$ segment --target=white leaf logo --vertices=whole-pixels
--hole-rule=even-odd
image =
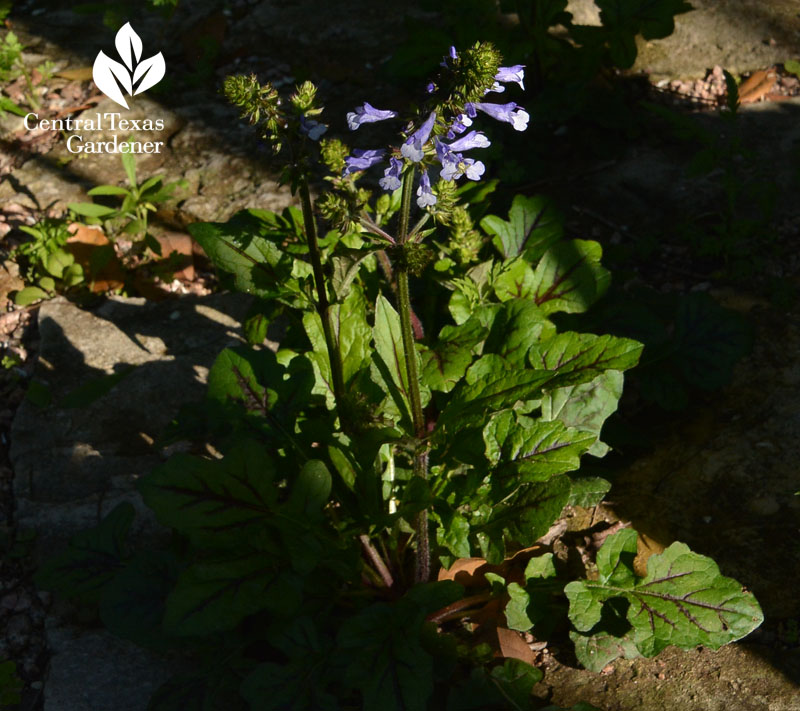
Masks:
[[[140,62],[143,48],[142,40],[127,22],[117,33],[115,39],[115,47],[124,64],[112,59],[100,50],[93,67],[93,78],[98,88],[111,100],[127,109],[129,108],[121,88],[131,96],[147,90],[159,82],[165,76],[165,62],[161,52]]]

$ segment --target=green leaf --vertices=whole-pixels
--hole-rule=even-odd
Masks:
[[[787,60],[784,64],[784,68],[787,72],[791,73],[800,78],[800,61],[794,60]]]
[[[17,291],[14,298],[14,301],[17,306],[26,306],[40,299],[45,299],[50,298],[52,294],[36,286],[29,286]]]
[[[528,262],[521,258],[505,262],[501,272],[493,282],[492,286],[498,299],[502,302],[512,299],[527,299],[532,297],[535,288],[534,271]]]
[[[488,332],[477,317],[473,317],[459,326],[445,326],[440,333],[438,342],[430,348],[424,348],[421,353],[421,380],[427,386],[436,391],[449,392],[464,375],[481,343],[485,338]]]
[[[328,502],[332,486],[332,479],[329,471],[324,462],[315,459],[305,462],[298,477],[294,482],[288,504],[301,514],[310,518],[319,517],[323,508]]]
[[[563,236],[562,220],[551,203],[542,196],[527,197],[518,195],[513,200],[509,213],[509,222],[493,215],[488,215],[481,220],[480,225],[489,235],[494,235],[493,243],[503,257],[507,259],[521,257],[530,262],[537,262],[546,251]]]
[[[338,344],[341,356],[344,383],[349,386],[355,377],[368,364],[369,345],[372,332],[366,320],[367,304],[360,288],[353,285],[343,303],[330,306],[330,312],[335,338]],[[307,354],[314,367],[316,379],[315,393],[326,395],[330,407],[334,405],[332,378],[327,346],[320,316],[316,311],[304,313],[303,324],[313,347],[313,353]]]
[[[433,660],[420,644],[420,630],[424,617],[422,612],[406,599],[392,605],[379,602],[344,620],[338,636],[338,645],[351,661],[344,676],[347,685],[362,692],[364,711],[427,711],[428,700],[433,691]]]
[[[619,637],[609,633],[601,632],[594,634],[584,634],[570,630],[569,635],[574,644],[576,657],[579,663],[588,670],[597,673],[601,672],[608,664],[618,658],[633,659],[641,657],[634,643],[626,637]]]
[[[280,364],[276,355],[269,349],[257,350],[247,346],[239,346],[221,351],[209,372],[207,397],[215,404],[211,411],[224,423],[229,423],[236,418],[237,413],[231,410],[231,404],[236,402],[247,415],[260,416],[259,427],[262,433],[269,433],[280,447],[291,441],[296,448],[303,449],[295,429],[299,416],[310,400],[314,381],[314,375],[311,367],[304,359],[294,358],[287,368]]]
[[[47,407],[52,402],[52,393],[49,387],[44,383],[38,380],[34,379],[29,382],[25,397],[29,401],[38,407]]]
[[[280,249],[278,244],[283,242],[285,235],[275,221],[277,216],[267,211],[249,210],[236,213],[227,223],[194,223],[188,227],[189,232],[219,269],[233,274],[236,289],[264,298],[280,296],[290,292],[293,260]]]
[[[396,413],[401,417],[410,421],[411,410],[406,357],[403,345],[400,318],[398,314],[386,298],[379,294],[376,304],[373,336],[375,347],[373,374],[375,380],[387,393]],[[420,389],[423,408],[430,398],[430,391],[423,385]],[[415,356],[418,360],[418,373],[422,370],[419,353],[416,349]]]
[[[552,384],[560,387],[591,382],[598,374],[608,370],[627,370],[637,364],[643,347],[641,343],[633,340],[606,335],[600,336],[565,331],[546,341],[532,345],[528,353],[530,363],[534,368],[553,372]]]
[[[65,287],[68,288],[84,282],[84,276],[83,267],[77,263],[73,263],[64,270],[62,277]]]
[[[337,251],[336,255],[331,258],[332,268],[331,284],[338,301],[344,300],[350,292],[351,285],[358,274],[362,262],[368,257],[375,253],[376,249],[343,249]]]
[[[233,555],[228,551],[221,557],[192,564],[181,573],[175,587],[166,601],[164,627],[168,633],[180,635],[206,635],[233,629],[247,616],[269,609],[281,614],[290,614],[299,603],[297,582],[293,584],[287,574],[278,574],[278,560],[262,551]]]
[[[282,664],[266,663],[259,665],[244,681],[241,687],[241,693],[250,703],[252,708],[262,711],[335,711],[339,708],[338,702],[328,689],[335,675],[332,662],[332,642],[318,633],[314,622],[311,618],[304,616],[281,623],[270,629],[267,636],[270,644],[286,656],[288,661]]]
[[[559,311],[570,313],[583,312],[605,293],[610,283],[610,273],[601,266],[602,248],[597,242],[580,240],[570,240],[553,245],[544,255],[535,269],[533,283],[533,300],[547,314]]]
[[[600,477],[577,477],[572,479],[572,487],[569,502],[570,506],[579,506],[587,508],[598,505],[603,499],[611,487],[611,483]],[[588,453],[592,453],[591,447]]]
[[[168,639],[162,628],[166,599],[178,579],[179,561],[170,551],[144,550],[138,553],[125,567],[116,574],[104,588],[100,605],[100,616],[106,628],[114,634],[149,648],[162,649],[168,645]]]
[[[764,616],[752,593],[743,591],[742,586],[733,579],[722,576],[716,563],[709,558],[692,552],[684,543],[674,543],[663,552],[648,558],[646,578],[631,581],[632,571],[624,557],[631,558],[634,532],[623,531],[608,538],[598,554],[598,565],[601,575],[598,581],[577,581],[567,584],[565,591],[570,603],[569,617],[579,632],[588,632],[600,621],[603,605],[610,599],[622,597],[629,602],[627,620],[632,628],[628,635],[643,656],[651,657],[671,644],[687,650],[699,645],[715,649],[745,636],[761,624]]]
[[[57,406],[61,408],[85,408],[108,393],[122,380],[133,372],[137,366],[127,366],[114,373],[91,379],[66,395],[60,400]]]
[[[246,675],[251,668],[239,669],[229,663],[220,663],[220,659],[230,659],[231,654],[228,649],[218,650],[213,660],[193,667],[191,672],[175,674],[157,689],[148,703],[147,711],[249,711],[249,707],[239,694],[239,687],[242,676]]]
[[[512,541],[524,547],[531,545],[548,531],[553,522],[558,519],[569,498],[570,482],[568,476],[558,475],[546,481],[523,485],[517,488],[517,493],[509,497],[504,501],[491,507],[486,522],[472,521],[472,531],[476,534],[484,557],[492,564],[501,562],[504,555],[504,541]]]
[[[522,416],[510,409],[494,416],[483,430],[486,457],[496,473],[512,472],[524,481],[544,481],[557,474],[575,470],[580,466],[580,456],[588,450],[594,440],[593,434],[565,427],[560,421],[546,422]]]
[[[272,460],[264,449],[252,440],[244,440],[231,452],[221,460],[209,460],[182,454],[175,455],[139,481],[139,489],[146,504],[153,509],[158,519],[163,525],[175,528],[199,543],[213,547],[223,546],[246,540],[253,535],[253,526],[258,526],[273,517],[278,491],[273,481],[275,470]]]
[[[62,278],[64,271],[74,263],[75,257],[70,253],[60,249],[48,255],[42,263],[47,272],[56,278]]]
[[[28,112],[10,99],[4,96],[0,96],[0,116],[4,110],[5,111],[12,113],[18,116],[25,116]]]
[[[548,320],[545,313],[531,301],[523,299],[514,299],[503,304],[496,314],[482,352],[499,354],[511,364],[517,367],[525,367],[528,351],[534,344],[550,339],[555,335],[556,329],[552,322]]]
[[[326,657],[310,654],[305,658],[294,660],[284,664],[264,663],[258,666],[244,681],[241,688],[241,693],[251,704],[250,708],[262,711],[337,711],[340,707],[335,697],[327,689],[325,685],[331,683],[324,678]]]
[[[117,212],[116,208],[113,208],[93,203],[68,203],[68,208],[73,212],[78,215],[96,218],[104,218]]]
[[[549,370],[528,370],[488,372],[485,378],[469,383],[461,383],[453,392],[453,396],[438,418],[435,432],[440,439],[446,432],[450,434],[466,429],[484,426],[486,418],[489,413],[513,407],[517,402],[530,400],[541,396],[542,388],[556,375]]]
[[[512,582],[507,587],[507,592],[509,596],[509,600],[504,611],[508,628],[513,630],[522,631],[529,631],[534,625],[534,621],[529,618],[527,612],[528,606],[530,602],[530,598],[527,592],[523,587],[516,583]]]
[[[71,538],[66,551],[45,561],[36,574],[35,579],[38,586],[44,589],[54,591],[71,598],[79,598],[92,602],[98,602],[104,586],[122,569],[126,555],[126,538],[135,515],[134,506],[128,502],[122,502],[115,507],[97,526],[77,533]]]
[[[131,187],[134,188],[137,186],[136,163],[135,155],[130,152],[121,152],[121,161]],[[132,138],[127,141],[129,145],[133,143]]]
[[[87,195],[92,196],[98,195],[102,196],[115,195],[128,195],[130,191],[122,187],[110,185],[100,185],[87,191]]]
[[[38,281],[39,286],[44,290],[51,293],[55,292],[56,288],[56,284],[55,280],[51,277],[47,276],[42,276]]]
[[[604,422],[617,408],[622,392],[624,377],[619,370],[606,370],[587,383],[550,390],[543,396],[541,407],[542,419],[548,421],[558,419],[569,427],[574,427],[583,431],[596,433],[596,440],[589,450],[590,454],[600,457],[608,453],[609,447],[598,439]]]

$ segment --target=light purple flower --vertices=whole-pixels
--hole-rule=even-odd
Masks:
[[[436,85],[432,82],[429,82],[426,88],[426,93],[430,94],[434,93],[436,89]]]
[[[496,82],[500,82],[504,83],[515,82],[524,90],[524,86],[523,82],[524,76],[524,65],[516,65],[509,67],[500,67],[494,78]],[[494,87],[492,91],[497,91]]]
[[[491,92],[498,93],[502,93],[505,91],[505,87],[501,84],[495,80],[491,88],[485,90],[483,95],[485,95]]]
[[[452,139],[456,136],[464,132],[468,127],[472,125],[472,119],[464,113],[462,113],[454,120],[447,134],[447,139]]]
[[[363,124],[377,122],[396,117],[398,112],[387,110],[379,110],[366,102],[361,106],[357,107],[354,112],[349,112],[346,116],[348,125],[351,130],[355,130]]]
[[[379,180],[380,186],[385,190],[391,192],[401,187],[402,182],[400,177],[404,162],[399,159],[392,157],[390,160],[390,166],[385,170],[383,178]]]
[[[478,102],[476,103],[467,103],[465,107],[466,112],[469,117],[474,118],[478,110],[487,114],[497,120],[510,123],[516,131],[525,131],[529,120],[529,114],[514,102],[510,102],[506,104],[482,103]]]
[[[311,140],[316,141],[327,131],[328,126],[312,119],[308,119],[304,116],[301,116],[300,123],[300,129],[302,133],[308,136]]]
[[[356,172],[365,170],[374,165],[382,161],[386,152],[385,149],[370,149],[368,150],[354,149],[352,155],[345,158],[346,168],[344,169],[343,176]]]
[[[454,60],[458,59],[458,55],[455,47],[451,46],[448,53],[449,59]],[[446,56],[442,62],[440,62],[440,66],[447,68],[448,64],[447,63],[447,58]]]
[[[445,180],[453,181],[464,175],[469,179],[478,181],[485,171],[485,167],[483,163],[469,158],[464,158],[462,154],[451,150],[447,145],[437,140],[436,145],[437,156],[442,166],[440,177]]]
[[[490,141],[483,133],[473,130],[464,136],[450,143],[448,147],[451,151],[463,151],[470,150],[474,148],[485,148],[491,145]]]
[[[417,131],[410,136],[401,147],[401,154],[406,158],[414,162],[421,162],[424,156],[423,146],[428,141],[436,118],[436,112],[431,112],[428,118],[420,127]]]
[[[432,190],[429,176],[426,170],[422,174],[419,187],[416,192],[417,198],[417,204],[421,209],[436,204],[437,199]]]

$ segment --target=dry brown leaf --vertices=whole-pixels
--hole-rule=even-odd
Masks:
[[[535,655],[534,653],[518,632],[502,627],[496,627],[497,643],[500,657],[518,659],[529,664],[533,665],[535,661]]]
[[[111,244],[100,228],[83,225],[79,223],[71,223],[68,228],[72,235],[67,241],[66,249],[74,256],[76,261],[82,266],[88,280],[92,253],[95,249]],[[95,276],[94,280],[90,282],[90,288],[92,292],[99,293],[118,289],[124,287],[125,274],[118,257],[114,254],[103,268]]]
[[[456,582],[467,588],[485,585],[485,575],[487,563],[485,559],[481,558],[462,558],[456,560],[449,569],[440,569],[438,576],[438,581],[447,580],[451,580]]]
[[[182,257],[178,263],[178,267],[174,274],[174,278],[186,281],[192,281],[195,277],[195,271],[193,261],[193,241],[188,234],[173,232],[167,232],[155,237],[161,246],[162,258],[167,259],[173,252],[177,252]]]
[[[93,79],[93,71],[92,67],[80,67],[82,68],[69,69],[61,71],[55,73],[54,76],[68,80],[81,81],[87,81]]]
[[[775,66],[762,70],[753,73],[747,80],[743,81],[738,90],[739,98],[740,103],[744,104],[757,102],[770,93],[777,83],[777,74]]]

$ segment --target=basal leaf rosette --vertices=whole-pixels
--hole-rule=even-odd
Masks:
[[[569,583],[564,590],[570,602],[569,618],[579,633],[607,633],[599,628],[605,602],[622,597],[629,605],[626,618],[631,627],[619,640],[633,643],[640,654],[651,658],[671,644],[686,650],[701,645],[715,650],[748,634],[763,622],[763,614],[753,594],[744,590],[738,582],[721,574],[717,565],[711,558],[692,552],[684,543],[674,542],[663,553],[649,557],[646,577],[638,579],[631,566],[636,552],[637,532],[627,529],[609,537],[598,553],[597,562],[599,576],[597,580],[586,580]]]

